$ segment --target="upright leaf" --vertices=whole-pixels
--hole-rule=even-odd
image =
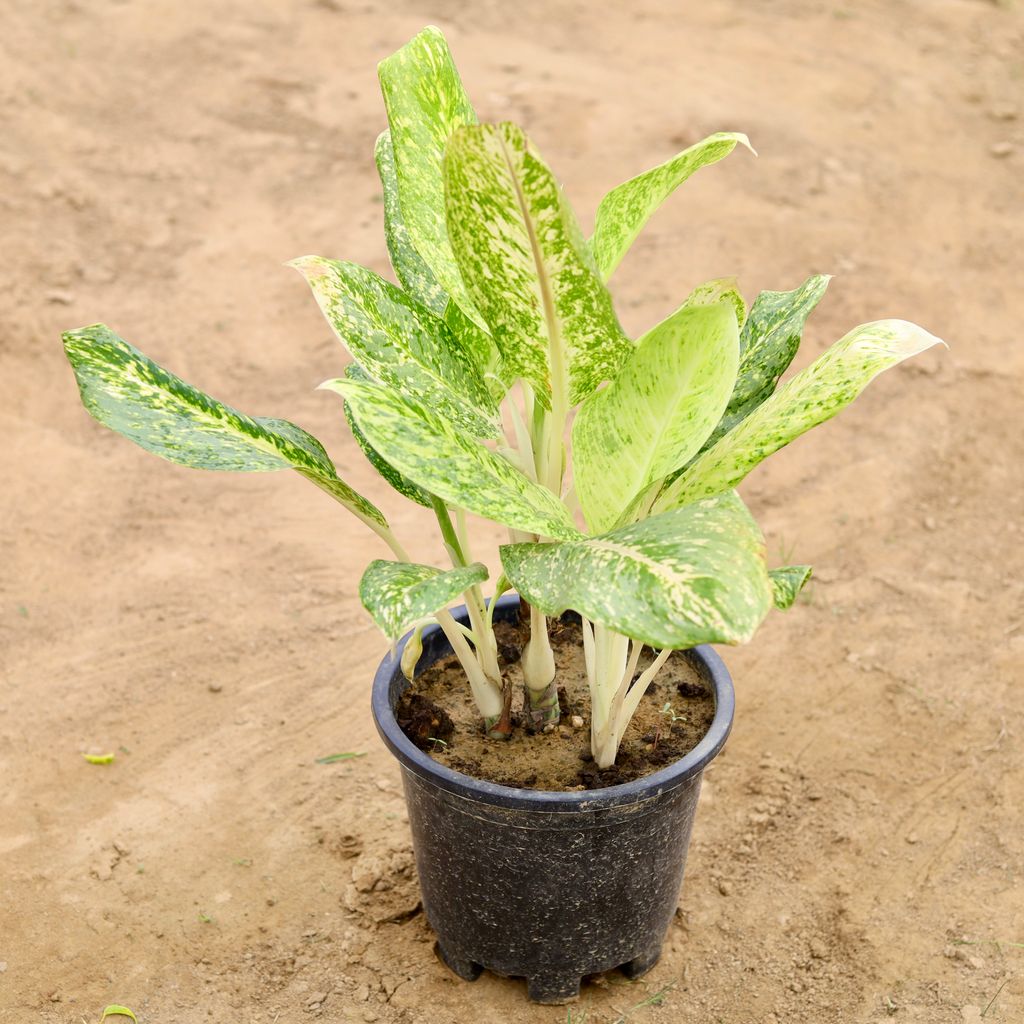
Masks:
[[[480,563],[444,571],[426,565],[380,560],[373,560],[365,571],[360,583],[359,591],[361,602],[390,641],[397,639],[418,620],[433,614],[446,607],[454,598],[474,585],[485,581],[488,576],[487,567]]]
[[[812,567],[808,565],[794,565],[769,570],[774,606],[780,610],[786,610],[792,606],[800,592],[812,575]]]
[[[613,527],[628,504],[642,489],[686,463],[693,456],[721,416],[735,380],[738,357],[738,328],[734,303],[724,299],[713,305],[685,305],[642,337],[614,381],[608,387],[591,395],[577,413],[572,432],[575,489],[588,525],[598,533]]]
[[[429,267],[416,250],[402,216],[393,148],[390,131],[386,130],[379,135],[375,145],[375,160],[382,186],[385,221],[385,237],[392,267],[403,288],[423,305],[439,316],[443,317],[449,298]]]
[[[340,393],[345,399],[360,430],[378,453],[408,479],[452,505],[523,531],[549,537],[567,538],[579,535],[566,508],[551,492],[533,482],[507,461],[410,397],[380,386],[348,380],[332,380],[320,386]]]
[[[473,360],[462,349],[443,319],[434,315],[405,292],[365,268],[355,264],[318,257],[302,257],[291,264],[305,276],[328,322],[355,360],[375,378],[393,388],[416,395],[443,416],[475,436],[493,438],[501,435],[500,423],[493,400]]]
[[[745,418],[774,391],[779,379],[791,363],[799,347],[806,319],[821,299],[830,279],[829,275],[814,275],[795,290],[787,292],[764,291],[757,297],[740,335],[740,360],[736,383],[722,419],[703,446],[708,448]]]
[[[617,186],[601,200],[596,216],[595,229],[590,245],[603,279],[609,278],[650,217],[673,191],[699,169],[723,159],[740,143],[753,151],[746,136],[740,133],[719,132],[712,135],[685,150],[669,160]]]
[[[507,123],[462,128],[451,138],[444,163],[449,236],[464,279],[476,305],[490,327],[509,379],[521,377],[533,384],[544,403],[550,394],[561,409],[578,403],[613,376],[632,346],[618,325],[609,294],[601,282],[575,218],[555,178],[517,126]]]
[[[698,457],[660,493],[653,506],[655,513],[676,507],[734,488],[758,463],[812,427],[830,418],[847,405],[881,372],[941,341],[920,327],[902,320],[884,320],[858,326],[760,405],[736,427]]]
[[[433,507],[428,493],[405,477],[376,451],[359,428],[346,401],[343,406],[346,419],[354,438],[368,460],[386,482],[405,497],[427,508]],[[373,384],[373,379],[357,364],[353,363],[346,367],[345,374],[348,379]]]
[[[402,217],[412,245],[444,291],[480,326],[484,326],[474,308],[463,283],[449,243],[446,222],[442,163],[449,138],[458,127],[477,123],[477,118],[462,85],[443,34],[431,25],[378,65],[378,73],[388,117]]]
[[[590,619],[656,648],[684,649],[702,643],[740,643],[748,641],[772,605],[772,593],[764,561],[764,547],[761,532],[737,496],[729,494],[634,523],[598,536],[549,544],[517,544],[501,547],[503,572],[528,603],[551,617],[571,608]]]
[[[463,312],[449,297],[414,247],[402,217],[390,133],[386,130],[378,138],[375,150],[376,161],[383,189],[385,216],[385,235],[393,268],[404,289],[436,315],[443,317],[459,347],[473,362],[495,402],[502,399],[510,382],[505,380],[501,371],[499,353],[488,333]]]
[[[149,451],[174,463],[201,469],[257,472],[293,468],[322,488],[363,519],[386,527],[386,520],[376,508],[337,477],[334,466],[319,441],[289,421],[269,418],[252,418],[208,396],[166,370],[99,323],[63,334],[64,347],[76,376],[83,403],[94,419]]]

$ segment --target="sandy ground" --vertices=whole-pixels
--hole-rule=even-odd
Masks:
[[[107,1002],[126,1002],[144,1024],[469,1021],[770,1024],[1019,1021],[1024,1018],[1024,731],[1020,269],[1024,151],[1024,11],[983,0],[555,3],[184,0],[175,4],[89,0],[0,2],[0,70],[0,426],[0,1021],[93,1024]],[[57,332],[100,319],[188,379],[250,412],[292,418],[325,440],[344,474],[379,501],[408,540],[427,524],[377,483],[344,430],[337,399],[312,388],[344,363],[302,281],[281,262],[312,251],[387,268],[371,146],[383,120],[373,65],[430,20],[445,28],[482,117],[525,122],[587,220],[605,189],[715,129],[747,130],[761,157],[740,153],[695,178],[651,226],[613,280],[624,323],[634,332],[662,317],[698,281],[736,272],[746,292],[794,286],[813,270],[838,274],[808,330],[800,366],[856,323],[894,314],[917,320],[952,343],[878,380],[850,412],[777,456],[744,487],[776,557],[815,563],[819,577],[800,607],[772,618],[750,648],[725,652],[739,691],[739,718],[727,752],[709,771],[681,907],[660,965],[639,984],[613,976],[588,986],[573,1011],[528,1005],[522,983],[487,976],[468,986],[439,966],[417,901],[397,768],[375,738],[368,711],[369,677],[384,645],[354,595],[359,573],[378,543],[299,477],[208,475],[165,465],[98,427],[82,412]],[[116,751],[110,767],[87,765],[82,751]],[[339,750],[366,754],[344,765],[314,763]]]

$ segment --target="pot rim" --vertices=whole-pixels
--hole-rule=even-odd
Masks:
[[[403,651],[411,635],[410,630],[380,662],[375,674],[372,692],[372,714],[378,731],[385,744],[406,770],[457,796],[501,807],[549,812],[574,812],[606,809],[645,801],[685,783],[701,772],[723,747],[731,729],[735,707],[735,697],[731,677],[721,657],[708,645],[700,645],[683,652],[695,661],[712,688],[716,706],[712,723],[698,744],[679,760],[639,779],[600,789],[579,791],[553,791],[511,787],[476,778],[443,765],[415,746],[403,733],[396,720],[390,698],[391,682],[401,672],[400,663]],[[518,608],[519,596],[513,593],[499,598],[495,611],[496,617],[505,618]],[[464,605],[452,610],[453,617],[464,623],[469,619]],[[424,629],[424,641],[440,632],[437,624]],[[445,638],[440,635],[432,642],[448,647]]]

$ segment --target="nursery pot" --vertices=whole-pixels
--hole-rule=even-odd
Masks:
[[[484,968],[503,976],[526,977],[530,999],[543,1003],[564,1003],[578,994],[582,977],[619,967],[630,978],[639,977],[656,963],[678,900],[703,770],[724,744],[733,721],[734,695],[730,677],[721,659],[706,645],[683,653],[712,687],[716,709],[711,727],[696,747],[674,764],[633,782],[590,791],[555,792],[513,788],[470,777],[436,762],[403,735],[393,711],[407,683],[399,667],[406,636],[382,662],[374,679],[372,706],[378,731],[401,765],[424,911],[436,934],[438,954],[459,977],[473,981]],[[424,631],[419,671],[452,652],[442,631]],[[518,596],[500,598],[494,619],[514,621],[518,614]],[[453,613],[465,623],[465,608]]]

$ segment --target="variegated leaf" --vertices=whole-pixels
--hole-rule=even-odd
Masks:
[[[657,648],[688,648],[701,643],[740,643],[748,641],[771,607],[772,593],[764,561],[764,542],[756,523],[735,495],[729,494],[616,529],[596,537],[549,544],[515,544],[501,547],[503,570],[525,600],[551,617],[571,608],[589,619]]]
[[[584,400],[602,381],[611,379],[632,347],[622,331],[573,214],[555,178],[517,126],[507,123],[462,128],[452,136],[444,162],[449,234],[464,279],[501,353],[507,378],[521,377],[533,384],[545,405],[552,394],[556,405],[563,409]]]
[[[769,571],[775,608],[786,610],[792,606],[803,587],[810,580],[812,573],[812,567],[808,565],[796,565],[777,568]]]
[[[758,463],[812,427],[832,417],[852,401],[878,373],[942,341],[922,328],[902,320],[884,320],[858,326],[762,403],[736,427],[698,457],[660,493],[653,506],[654,513],[673,508],[734,488]]]
[[[385,235],[393,268],[404,289],[436,315],[443,317],[460,349],[468,355],[483,379],[492,398],[498,403],[504,395],[510,382],[503,379],[498,351],[489,335],[461,310],[449,297],[414,247],[402,217],[390,133],[386,130],[377,140],[375,155],[383,191],[385,215]]]
[[[747,309],[745,301],[740,291],[735,276],[712,280],[696,287],[688,296],[684,302],[683,307],[703,305],[712,305],[726,299],[734,308],[738,329],[743,329],[747,318]]]
[[[740,335],[740,361],[736,383],[722,419],[705,443],[703,448],[708,448],[745,418],[773,392],[779,379],[791,363],[799,347],[805,322],[823,295],[830,279],[829,275],[814,275],[795,290],[787,292],[764,291],[758,296]]]
[[[175,463],[199,469],[260,472],[292,468],[325,490],[356,514],[384,527],[388,523],[374,506],[337,477],[333,464],[318,440],[288,421],[269,418],[252,418],[208,396],[166,370],[102,325],[98,324],[63,334],[64,347],[76,376],[84,406],[96,420],[150,452]]]
[[[362,603],[386,636],[392,641],[398,638],[418,620],[434,614],[448,605],[452,600],[475,584],[485,581],[488,576],[487,567],[480,563],[444,571],[426,565],[382,560],[373,560],[362,576],[359,592]]]
[[[355,360],[382,384],[415,395],[453,423],[477,437],[496,438],[501,435],[500,421],[492,398],[472,358],[463,351],[445,322],[409,295],[363,266],[309,255],[291,262],[306,278],[328,322]]]
[[[567,538],[580,535],[565,507],[554,494],[533,482],[508,462],[412,398],[381,386],[348,380],[331,380],[320,386],[342,394],[358,426],[374,449],[404,476],[451,505],[523,531],[549,537]]]
[[[740,133],[718,132],[704,139],[665,162],[617,186],[601,200],[596,216],[595,229],[590,245],[603,279],[609,278],[650,217],[671,193],[699,169],[723,159],[740,143],[753,151],[746,136]]]
[[[358,426],[347,403],[343,403],[346,419],[354,438],[368,460],[386,482],[402,495],[427,508],[433,507],[428,493],[401,474],[374,449]],[[373,383],[372,378],[357,364],[351,364],[346,369],[345,374],[348,379]]]
[[[423,305],[439,316],[443,316],[450,299],[428,266],[416,250],[402,216],[390,131],[386,130],[379,135],[375,145],[375,160],[382,187],[385,219],[385,237],[392,267],[403,288]]]
[[[411,243],[442,288],[479,326],[486,326],[473,307],[452,252],[446,224],[442,164],[448,139],[457,128],[476,123],[477,119],[454,64],[442,32],[430,25],[377,67],[388,118],[402,215]]]
[[[714,305],[685,305],[642,337],[612,384],[590,396],[577,413],[572,432],[575,489],[587,523],[594,532],[602,532],[614,526],[624,509],[641,490],[687,462],[697,451],[722,414],[735,380],[738,357],[738,330],[735,304],[725,297]]]

